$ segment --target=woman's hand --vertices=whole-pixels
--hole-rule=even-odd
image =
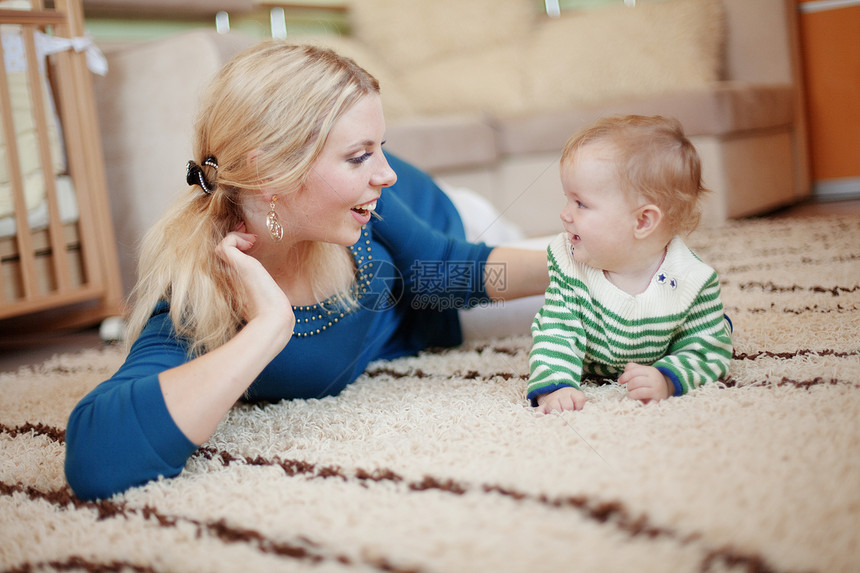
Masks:
[[[236,231],[229,233],[216,248],[216,255],[234,270],[244,287],[246,294],[244,313],[247,322],[260,318],[264,318],[284,327],[282,334],[291,335],[295,322],[295,318],[288,297],[258,260],[247,254],[257,240],[257,236],[244,232],[244,224],[240,224]]]

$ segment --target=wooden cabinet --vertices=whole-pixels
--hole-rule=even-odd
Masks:
[[[804,80],[807,110],[811,166],[815,195],[820,198],[843,198],[860,196],[860,0],[800,0],[798,4]]]

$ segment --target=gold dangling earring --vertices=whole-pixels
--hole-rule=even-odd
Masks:
[[[275,206],[278,196],[274,195],[271,200],[270,205],[270,210],[267,215],[266,220],[266,226],[273,241],[278,242],[282,240],[284,232],[284,230],[279,218],[275,210]]]

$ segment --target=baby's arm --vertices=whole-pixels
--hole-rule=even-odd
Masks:
[[[531,326],[533,344],[529,357],[529,369],[530,373],[526,398],[541,412],[582,409],[586,398],[578,386],[582,376],[586,334],[580,315],[583,292],[573,293],[570,286],[571,281],[559,267],[553,254],[553,246],[548,249],[548,268],[550,283],[546,291],[544,304],[535,316]]]
[[[570,387],[564,387],[537,397],[537,410],[542,413],[548,414],[554,411],[560,412],[566,410],[579,410],[583,408],[586,400],[585,394],[580,390],[572,386]]]
[[[629,398],[646,402],[655,401],[665,399],[674,394],[675,388],[670,378],[666,376],[655,367],[631,362],[627,364],[622,374],[618,379],[618,383],[626,385]]]
[[[677,336],[670,346],[666,355],[652,365],[673,382],[674,390],[672,395],[681,395],[706,383],[720,379],[727,374],[732,357],[733,349],[731,336],[732,330],[731,323],[725,315],[720,298],[719,283],[715,273],[711,280],[702,290],[688,312],[688,320],[679,331]]]
[[[573,329],[572,333],[567,332],[561,333],[557,327],[549,327],[543,320],[544,307],[537,314],[532,325],[533,344],[529,358],[530,374],[527,392],[527,399],[542,412],[547,413],[553,410],[573,410],[583,408],[585,396],[578,387],[578,382],[581,378],[584,334],[577,321],[570,321],[565,325]]]

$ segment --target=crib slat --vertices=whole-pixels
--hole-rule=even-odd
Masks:
[[[80,150],[84,149],[81,139],[84,129],[80,112],[76,103],[76,96],[79,92],[78,81],[74,72],[72,53],[62,52],[53,56],[57,61],[58,97],[59,112],[63,119],[64,131],[68,138],[66,142],[68,169],[72,179],[81,218],[79,225],[81,236],[82,254],[87,280],[96,284],[100,282],[101,273],[99,259],[92,253],[96,239],[92,225],[87,224],[86,219],[93,210],[90,200],[90,194],[87,164]],[[56,34],[65,37],[72,37],[65,26],[54,29]]]
[[[105,299],[119,306],[123,300],[118,261],[115,255],[115,238],[106,185],[104,160],[101,153],[84,153],[78,150],[94,149],[101,150],[101,138],[98,128],[98,118],[95,107],[95,95],[84,53],[60,53],[57,57],[69,58],[65,68],[68,82],[60,81],[60,87],[66,86],[74,92],[74,123],[77,128],[79,149],[69,149],[69,157],[76,156],[82,169],[81,191],[78,195],[81,202],[81,215],[80,223],[81,241],[86,268],[92,271],[91,280],[103,285]],[[70,0],[54,0],[56,9],[66,14],[65,20],[54,29],[57,35],[67,37],[78,37],[84,35],[84,19],[80,1]],[[78,179],[75,179],[75,188],[78,189]],[[104,256],[111,251],[115,256]]]
[[[16,238],[21,266],[22,281],[25,299],[31,298],[37,294],[37,280],[35,264],[35,256],[32,244],[27,217],[27,209],[23,186],[23,179],[20,166],[19,153],[15,130],[8,77],[4,66],[0,66],[0,93],[6,94],[0,105],[2,116],[4,139],[6,150],[9,181],[12,193],[15,219],[16,223]],[[0,61],[3,61],[4,53],[0,43]]]
[[[26,50],[29,82],[39,146],[40,161],[46,192],[49,220],[48,228],[50,240],[51,261],[56,281],[56,291],[62,293],[67,292],[71,287],[69,263],[59,210],[52,158],[49,141],[49,128],[47,122],[47,107],[43,98],[42,79],[39,73],[39,65],[34,37],[35,30],[29,26],[24,28],[24,41]]]

